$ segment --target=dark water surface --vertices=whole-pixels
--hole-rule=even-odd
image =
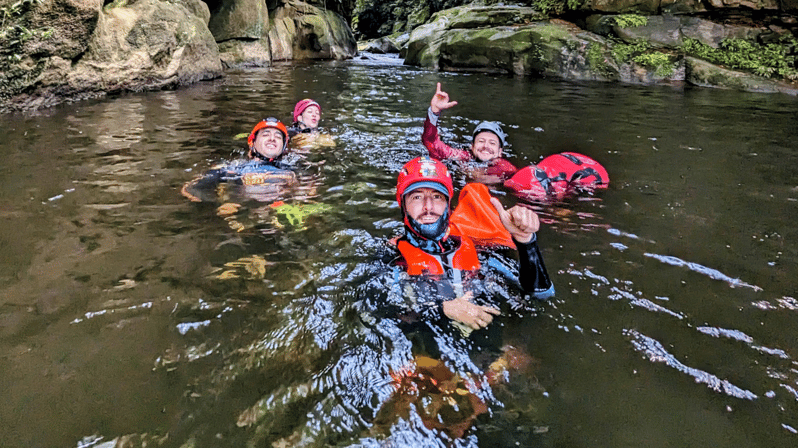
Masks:
[[[567,83],[424,71],[394,63],[356,60],[245,71],[178,91],[133,94],[61,107],[32,116],[0,116],[0,373],[0,447],[109,447],[115,439],[136,446],[215,447],[276,446],[685,447],[795,447],[798,443],[798,304],[796,286],[798,195],[798,108],[795,98],[710,90]],[[394,198],[395,175],[403,163],[425,151],[419,141],[423,118],[437,80],[461,103],[440,120],[443,140],[460,144],[479,119],[499,120],[509,132],[511,159],[521,165],[567,149],[602,161],[612,177],[609,190],[536,207],[546,223],[538,237],[558,292],[553,301],[503,315],[494,325],[529,365],[515,366],[483,398],[489,410],[466,423],[463,436],[452,442],[446,431],[427,429],[419,415],[431,401],[379,413],[393,391],[390,373],[408,362],[405,336],[374,325],[353,306],[378,251],[401,227]],[[322,123],[337,135],[337,147],[309,154],[308,187],[286,202],[296,205],[325,205],[299,222],[251,200],[232,216],[218,216],[215,204],[191,203],[179,194],[182,185],[217,162],[241,157],[246,142],[236,137],[270,114],[287,120],[296,100],[310,96],[324,105]]]

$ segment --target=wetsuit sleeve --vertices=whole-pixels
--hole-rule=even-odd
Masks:
[[[425,121],[422,136],[422,142],[429,152],[430,157],[440,160],[450,159],[455,160],[469,160],[472,158],[470,152],[453,148],[449,146],[441,141],[438,133],[437,124],[439,116],[434,114],[430,107]]]
[[[555,292],[553,284],[546,269],[537,241],[536,234],[529,243],[522,243],[514,241],[518,250],[519,262],[519,279],[522,289],[527,293],[538,299],[547,299],[553,296]]]
[[[493,159],[492,165],[488,167],[487,171],[486,171],[488,175],[495,176],[499,177],[503,179],[508,179],[514,175],[518,170],[514,165],[505,159],[501,158]]]
[[[227,172],[221,169],[215,169],[209,171],[201,176],[185,184],[181,191],[184,196],[195,202],[213,202],[217,200],[216,191],[216,187],[223,179]]]

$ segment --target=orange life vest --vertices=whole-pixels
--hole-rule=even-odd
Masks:
[[[458,248],[452,252],[441,254],[430,254],[404,240],[398,242],[397,247],[407,264],[407,273],[410,275],[444,275],[446,272],[444,265],[450,268],[463,271],[474,271],[480,269],[480,264],[475,246],[472,240],[465,236],[455,235],[455,237],[459,237],[461,242]],[[455,227],[450,229],[454,231]],[[444,259],[448,261],[445,264]]]

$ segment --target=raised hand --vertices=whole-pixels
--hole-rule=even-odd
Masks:
[[[435,94],[431,100],[430,106],[433,113],[438,114],[443,110],[450,108],[458,104],[457,101],[450,101],[448,93],[441,91],[441,82],[438,82]]]
[[[526,243],[530,241],[535,233],[539,230],[540,222],[536,213],[532,210],[526,207],[520,205],[516,205],[506,211],[498,198],[491,197],[490,202],[496,209],[502,223],[516,241],[522,243]]]
[[[486,306],[482,306],[469,302],[473,296],[473,292],[469,291],[462,296],[455,299],[443,302],[443,310],[445,315],[451,319],[462,323],[475,330],[485,327],[491,323],[494,315],[499,315],[500,311],[498,309]]]

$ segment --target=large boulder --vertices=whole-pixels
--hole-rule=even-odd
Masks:
[[[102,0],[54,0],[40,5],[30,6],[26,9],[17,9],[14,15],[4,18],[3,27],[0,31],[0,109],[17,108],[14,103],[26,101],[20,99],[20,95],[31,90],[39,81],[46,70],[61,61],[70,61],[78,58],[87,50],[89,41],[97,25],[102,5]],[[11,5],[1,4],[6,12],[12,10]],[[30,32],[26,37],[19,30],[23,28]],[[13,21],[16,26],[6,25],[7,21]]]
[[[690,57],[685,57],[687,82],[697,86],[766,93],[782,93],[798,97],[798,86],[754,75],[725,69],[702,60]]]
[[[682,80],[685,72],[677,66],[672,70],[661,73],[647,69],[632,62],[617,63],[612,53],[612,43],[601,36],[583,30],[571,23],[557,19],[532,21],[538,15],[527,8],[502,7],[501,14],[474,7],[462,7],[452,11],[438,13],[433,22],[414,30],[406,47],[405,63],[449,71],[475,71],[521,75],[543,76],[573,80],[619,81],[645,84],[664,81]],[[517,10],[509,16],[520,23],[514,26],[485,26],[497,23],[492,18],[507,14],[509,8]]]
[[[233,39],[260,39],[266,34],[268,26],[268,10],[263,0],[222,0],[216,4],[214,10],[210,12],[211,17],[208,24],[210,30],[217,42],[221,42]]]
[[[219,49],[222,60],[227,67],[269,65],[272,61],[304,59],[344,59],[353,57],[357,51],[354,35],[342,16],[331,10],[298,0],[288,0],[265,2],[261,0],[220,0],[211,12],[210,29],[219,44]]]
[[[269,36],[273,60],[304,59],[346,59],[354,57],[357,53],[357,43],[351,29],[345,20],[338,14],[330,10],[319,8],[297,0],[287,0],[282,6],[275,8],[270,21]]]
[[[222,71],[216,43],[207,27],[208,13],[206,4],[199,0],[168,1],[160,0],[117,1],[103,7],[103,0],[52,0],[33,12],[33,17],[41,16],[51,18],[47,23],[59,24],[56,32],[30,43],[25,58],[15,68],[29,68],[28,72],[14,78],[24,84],[4,98],[4,107],[12,109],[28,109],[51,105],[62,101],[100,95],[113,91],[154,89],[181,85],[220,76]]]
[[[104,8],[86,53],[71,74],[70,81],[82,86],[93,85],[107,86],[105,90],[130,90],[187,84],[221,75],[222,69],[215,40],[209,31],[204,18],[193,14],[194,8],[187,8],[184,4],[203,3],[196,0],[185,0],[181,2],[173,2],[157,0],[139,0],[120,6],[110,5]]]
[[[437,12],[432,18],[430,22],[413,30],[404,52],[405,63],[409,65],[417,65],[440,69],[440,47],[447,35],[461,33],[454,30],[466,30],[497,26],[504,26],[527,23],[542,19],[543,15],[538,11],[532,8],[522,7],[459,7]],[[449,39],[450,44],[454,39]]]
[[[268,34],[269,30],[269,14],[266,4],[263,0],[222,0],[215,4],[214,8],[210,13],[209,28],[219,46],[220,57],[225,67],[256,66],[270,65],[272,59]]]
[[[696,17],[670,15],[646,16],[646,25],[631,27],[621,27],[616,24],[612,28],[613,33],[628,43],[647,42],[656,47],[663,47],[676,48],[684,44],[684,38],[690,38],[695,39],[717,49],[721,42],[727,39],[743,39],[756,42],[758,36],[768,31],[766,28],[728,24],[721,24]]]

